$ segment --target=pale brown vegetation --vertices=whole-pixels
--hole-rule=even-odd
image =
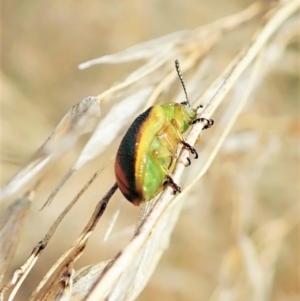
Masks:
[[[169,30],[157,24],[158,3],[143,8],[136,4],[130,7],[131,19],[126,14],[127,6],[118,4],[113,8],[98,3],[95,7],[58,3],[49,9],[45,4],[34,7],[37,16],[26,6],[22,10],[10,3],[4,3],[4,35],[2,87],[2,177],[0,229],[0,278],[3,284],[1,298],[12,300],[105,300],[133,300],[140,294],[139,300],[157,299],[162,300],[296,300],[299,296],[299,153],[298,144],[300,131],[299,114],[299,1],[257,2],[247,8],[233,1],[225,3],[234,7],[230,13],[220,13],[221,5],[213,2],[202,5],[185,0],[193,22],[186,17],[178,18],[181,1],[163,11],[178,26]],[[184,166],[186,151],[182,151],[173,177],[184,189],[175,199],[168,189],[138,216],[137,209],[125,201],[114,185],[113,158],[120,138],[134,117],[154,102],[180,101],[184,98],[174,67],[174,59],[179,59],[192,105],[204,104],[203,117],[215,119],[215,126],[201,135],[201,141],[197,147],[200,156],[187,170]],[[97,64],[107,64],[79,72],[74,69],[76,60],[99,54],[94,48],[103,42],[116,51],[131,41],[115,45],[122,36],[119,31],[137,34],[143,31],[146,40],[145,19],[160,33],[174,33],[83,64],[81,68]],[[118,15],[117,6],[126,17],[125,28],[109,19],[98,20],[101,11]],[[187,137],[189,143],[194,144],[204,125],[197,124]],[[117,211],[120,215],[107,241],[103,238]],[[206,17],[206,24],[191,30],[175,31],[184,27],[200,25],[198,14]],[[49,24],[55,20],[59,21],[48,32],[36,27],[36,23]],[[26,24],[23,29],[7,17],[14,12],[18,13],[17,20]],[[68,24],[75,14],[77,31],[68,31]],[[44,144],[40,142],[51,132],[49,123],[58,124]],[[80,96],[83,100],[69,110],[70,104]],[[50,205],[39,211],[47,199]],[[132,35],[131,39],[137,42],[142,39]],[[41,21],[37,13],[44,8]],[[108,24],[110,32],[106,34],[104,24]],[[88,93],[99,96],[85,98]],[[33,22],[27,24],[26,16]],[[87,30],[80,30],[80,23]],[[91,31],[94,25],[98,33]]]

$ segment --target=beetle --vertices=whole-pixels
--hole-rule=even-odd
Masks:
[[[176,161],[176,152],[179,144],[181,144],[193,154],[196,160],[198,155],[196,150],[184,140],[183,134],[194,124],[200,122],[206,123],[203,129],[210,128],[214,123],[213,119],[197,118],[197,109],[202,106],[193,109],[190,105],[178,60],[175,63],[176,70],[180,80],[187,100],[180,103],[171,102],[160,105],[154,105],[136,118],[127,131],[120,144],[117,153],[115,163],[115,174],[118,187],[126,199],[136,206],[148,201],[161,192],[166,185],[171,186],[174,194],[181,192],[181,188],[173,180],[171,175],[174,169]],[[187,158],[188,162],[187,166],[190,165],[190,159]]]

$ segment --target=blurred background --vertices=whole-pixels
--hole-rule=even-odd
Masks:
[[[265,283],[267,290],[264,300],[285,301],[299,300],[299,137],[300,133],[299,110],[299,39],[290,43],[285,54],[255,91],[255,97],[242,113],[219,154],[199,185],[193,189],[175,229],[169,248],[139,300],[208,300],[246,300],[242,297],[252,293],[243,261],[243,246],[248,243],[239,241],[238,236],[241,226],[246,231],[258,259],[258,264],[262,273],[252,278]],[[78,69],[78,64],[90,59],[117,52],[138,43],[184,29],[192,29],[247,8],[253,1],[199,1],[194,0],[134,1],[37,1],[3,0],[2,6],[1,141],[1,186],[14,175],[46,139],[66,112],[80,100],[90,95],[97,95],[123,79],[133,67],[129,64],[96,66],[82,71]],[[108,159],[102,157],[91,162],[74,175],[58,195],[51,206],[39,211],[51,191],[75,159],[88,137],[82,137],[76,148],[64,156],[54,167],[36,197],[26,220],[19,246],[8,276],[26,260],[35,245],[44,235],[60,212],[95,171],[95,167]],[[64,221],[22,287],[17,300],[25,300],[51,266],[78,235],[90,216],[97,202],[114,182],[112,162],[92,186]],[[139,210],[127,202],[122,203],[122,213],[108,242],[103,242],[103,237],[113,213],[120,204],[121,194],[117,192],[92,237],[84,254],[77,264],[77,268],[113,257],[129,241],[134,229]],[[220,46],[215,64],[226,64],[247,40],[246,32],[236,30],[229,43],[223,42]],[[222,108],[213,117],[217,124]],[[209,132],[205,133],[202,142],[209,141]],[[109,109],[109,104],[105,104],[102,109],[104,113]]]

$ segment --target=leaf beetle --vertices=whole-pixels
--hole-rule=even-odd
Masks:
[[[182,75],[181,74],[178,60],[175,60],[175,66],[186,97],[186,101],[179,103],[172,102],[159,105],[154,105],[136,118],[127,131],[122,140],[118,149],[115,162],[115,173],[117,184],[125,198],[133,204],[137,206],[152,199],[155,196],[167,185],[171,186],[174,194],[181,192],[181,188],[174,182],[171,176],[175,166],[176,160],[176,153],[178,145],[181,144],[193,154],[196,159],[198,156],[197,152],[192,146],[185,142],[183,135],[192,125],[198,122],[206,123],[203,129],[210,128],[214,123],[213,119],[197,118],[197,108],[193,109],[190,105]],[[188,158],[188,165],[190,165],[190,159]]]

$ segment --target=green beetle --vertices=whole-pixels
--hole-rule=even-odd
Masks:
[[[176,160],[176,153],[178,145],[181,144],[193,154],[197,158],[198,154],[192,146],[186,143],[182,134],[188,130],[192,124],[199,122],[205,122],[204,130],[210,127],[214,124],[213,119],[197,118],[197,109],[193,109],[190,105],[181,73],[178,60],[176,60],[175,64],[177,72],[182,84],[186,97],[186,101],[179,103],[172,102],[153,106],[137,117],[126,133],[121,142],[116,156],[115,165],[115,175],[118,186],[125,198],[132,203],[137,206],[142,202],[148,201],[164,189],[164,185],[170,185],[173,189],[173,193],[181,192],[180,187],[173,180],[171,176],[175,166]],[[188,157],[188,165],[190,165],[190,161]]]

